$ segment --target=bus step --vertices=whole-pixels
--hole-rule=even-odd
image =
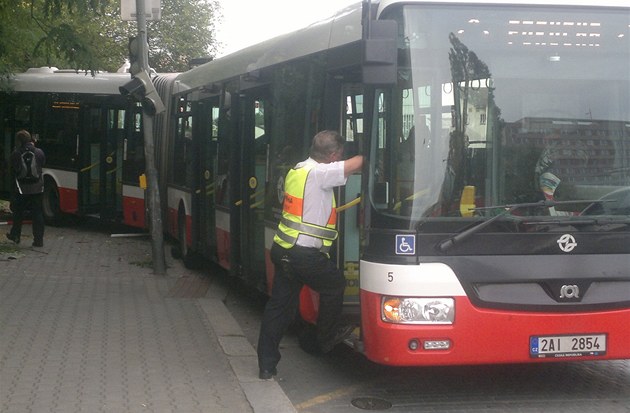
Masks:
[[[345,344],[352,348],[356,351],[362,353],[364,352],[364,347],[363,343],[360,338],[360,327],[357,327],[349,337],[344,340],[344,344]]]

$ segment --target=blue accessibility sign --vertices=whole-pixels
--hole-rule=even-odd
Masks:
[[[396,235],[396,255],[415,255],[416,251],[415,244],[415,235],[410,235],[407,234],[403,235]]]

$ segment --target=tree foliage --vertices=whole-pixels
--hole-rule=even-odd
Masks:
[[[122,21],[120,14],[120,0],[0,0],[0,74],[21,72],[30,67],[51,66],[61,68],[92,71],[96,70],[115,71],[122,66],[128,56],[128,38],[137,34],[137,26],[135,22]],[[212,56],[218,51],[215,30],[221,16],[218,0],[162,0],[162,21],[147,21],[147,32],[150,47],[148,64],[158,72],[174,72],[187,70],[189,61],[194,58]]]

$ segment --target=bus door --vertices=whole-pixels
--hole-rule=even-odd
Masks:
[[[338,212],[338,225],[340,236],[338,243],[338,267],[343,268],[346,281],[344,304],[358,305],[359,283],[359,206],[361,187],[361,175],[355,174],[348,177],[346,185],[341,188],[337,198]],[[343,88],[343,100],[344,104],[341,131],[346,140],[344,158],[358,154],[359,143],[363,137],[363,116],[364,110],[363,99],[364,95],[362,86],[357,84],[345,84]]]
[[[234,154],[237,150],[235,143],[233,144],[236,122],[235,118],[238,112],[236,102],[232,102],[232,95],[238,95],[227,89],[222,91],[220,106],[220,113],[217,137],[216,161],[214,165],[215,169],[214,194],[215,209],[216,259],[219,265],[232,273],[237,270],[232,270],[234,257],[233,246],[237,244],[232,233],[235,229],[236,222],[233,222],[232,216],[235,215],[234,208],[234,188],[239,183],[239,167],[234,164],[238,161]]]
[[[122,186],[124,145],[125,133],[125,118],[126,110],[120,106],[116,108],[108,108],[107,113],[105,135],[105,140],[102,144],[102,149],[105,155],[105,161],[101,173],[104,178],[101,184],[100,214],[101,218],[110,220],[120,218],[122,211]]]
[[[123,222],[126,225],[141,228],[147,228],[147,223],[146,210],[144,201],[145,197],[144,187],[141,186],[141,177],[145,172],[144,138],[142,128],[142,111],[140,106],[133,104],[127,107],[125,115],[125,127],[126,133],[123,140],[122,179],[123,184],[122,193],[122,206]]]
[[[198,177],[193,195],[193,235],[193,243],[198,251],[203,252],[203,256],[216,257],[216,239],[215,198],[217,194],[217,166],[216,168],[219,108],[218,98],[200,101],[195,107],[194,117],[199,120],[194,123],[193,128],[199,128],[193,132],[193,143],[197,159],[194,163],[198,166],[197,171]]]
[[[237,213],[240,221],[239,230],[242,273],[257,287],[263,289],[265,276],[264,214],[267,179],[269,143],[269,127],[270,112],[265,110],[267,100],[263,92],[259,89],[251,89],[240,96],[240,115],[242,128],[240,132],[240,141],[238,147],[241,169],[241,181],[239,185],[239,198],[235,203]]]
[[[87,105],[82,108],[79,144],[79,156],[80,162],[79,177],[79,210],[81,214],[98,216],[102,219],[115,219],[122,208],[122,163],[124,136],[124,120],[125,110],[121,108],[109,108],[98,105]]]
[[[338,188],[335,194],[337,209],[337,227],[339,234],[331,256],[336,262],[337,267],[343,270],[346,281],[346,287],[344,293],[344,314],[352,316],[358,315],[359,305],[359,207],[361,188],[361,177],[358,173],[348,177],[346,185]],[[330,107],[337,109],[336,114],[332,113],[328,116],[337,116],[335,123],[339,122],[339,131],[345,139],[344,159],[358,154],[359,144],[363,136],[364,91],[362,85],[353,83],[332,86],[336,92],[334,102],[342,102],[340,107],[330,103]],[[315,324],[318,313],[318,294],[306,286],[300,292],[300,316],[307,322]]]

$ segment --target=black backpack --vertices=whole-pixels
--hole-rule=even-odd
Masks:
[[[21,154],[20,159],[19,169],[17,172],[17,180],[26,183],[34,183],[40,181],[40,174],[37,167],[37,162],[36,157],[34,151],[30,148],[28,148]]]

